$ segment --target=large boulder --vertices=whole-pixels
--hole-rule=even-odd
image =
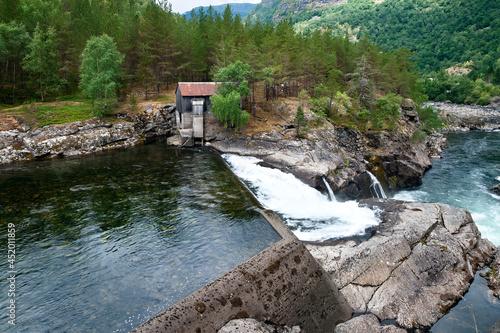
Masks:
[[[373,236],[365,241],[346,241],[330,246],[306,245],[309,250],[330,274],[355,312],[374,314],[379,321],[396,320],[398,325],[407,329],[429,327],[439,319],[467,291],[477,269],[492,258],[495,248],[489,241],[483,239],[468,211],[442,204],[428,203],[413,203],[390,200],[381,200],[372,199],[362,201],[363,205],[384,211],[380,225],[372,230]]]
[[[398,132],[362,132],[352,128],[336,126],[306,110],[306,117],[319,125],[310,126],[304,139],[298,138],[293,127],[293,112],[279,113],[284,122],[271,130],[257,131],[253,128],[248,128],[248,131],[240,130],[236,136],[233,130],[221,129],[213,118],[207,121],[205,126],[208,145],[222,152],[260,157],[269,165],[291,172],[313,187],[323,187],[322,177],[326,178],[335,193],[356,199],[370,197],[370,178],[366,172],[368,168],[379,180],[386,189],[398,189],[419,186],[424,173],[432,166],[425,143],[411,144],[411,136],[418,126],[418,119],[413,101],[408,100],[402,105],[406,108],[399,119]],[[262,127],[269,127],[272,125],[263,123]]]

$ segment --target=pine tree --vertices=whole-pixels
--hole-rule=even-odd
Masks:
[[[58,60],[59,56],[58,51],[58,43],[55,29],[49,27],[46,31],[37,25],[32,39],[28,47],[29,47],[30,51],[23,60],[23,69],[29,73],[31,78],[31,84],[37,88],[37,93],[40,94],[41,100],[44,102],[48,92],[58,91],[61,87],[63,81],[58,75]]]

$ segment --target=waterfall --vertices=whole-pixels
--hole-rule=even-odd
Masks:
[[[380,198],[387,198],[387,197],[380,183],[376,177],[370,172],[368,170],[366,171],[371,178],[370,191],[373,197]]]
[[[307,241],[319,241],[356,235],[365,233],[366,228],[378,224],[379,220],[371,210],[365,207],[359,207],[357,201],[348,201],[344,202],[332,201],[325,195],[314,188],[309,186],[291,174],[258,165],[261,160],[253,157],[224,154],[223,157],[233,172],[242,180],[255,195],[263,207],[276,211],[299,239]]]
[[[329,195],[330,201],[336,201],[336,198],[333,191],[332,190],[328,182],[327,181],[324,176],[322,178],[323,182],[327,189]]]

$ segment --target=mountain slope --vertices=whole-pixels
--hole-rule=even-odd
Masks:
[[[324,9],[340,5],[348,1],[346,0],[266,0],[262,0],[249,14],[253,20],[259,19],[262,22],[268,23],[272,22],[276,23],[284,19],[290,18],[295,22],[307,20],[322,13]]]
[[[239,14],[243,18],[247,16],[250,12],[250,11],[256,7],[256,4],[250,3],[230,3],[228,4],[218,5],[212,6],[213,10],[218,13],[222,15],[227,5],[230,5],[233,15]],[[209,7],[210,6],[200,6],[193,8],[196,13],[199,13],[200,9],[203,9],[206,13]],[[191,16],[191,10],[183,14],[188,21]]]
[[[304,0],[299,3],[292,0],[265,0],[249,14],[254,18],[259,17],[262,22],[269,22],[291,17],[297,31],[329,27],[340,32],[355,31],[358,38],[362,35],[369,35],[372,40],[391,49],[404,47],[416,53],[412,59],[419,63],[420,69],[426,72],[473,60],[475,66],[487,71],[500,56],[500,0],[387,0],[383,2],[370,0],[352,0],[341,4],[328,0],[320,1]]]

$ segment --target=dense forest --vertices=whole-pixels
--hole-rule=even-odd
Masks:
[[[340,34],[345,34],[355,39],[365,35],[377,44],[389,49],[405,48],[412,52],[411,60],[417,64],[417,70],[425,76],[425,93],[433,100],[449,100],[459,103],[489,104],[491,97],[500,95],[500,3],[496,0],[473,0],[467,1],[451,0],[386,0],[382,2],[371,0],[354,0],[334,2],[327,8],[316,9],[313,2],[307,0],[299,3],[286,0],[267,0],[262,3],[250,14],[254,18],[258,17],[265,23],[277,18],[292,18],[296,31],[303,31],[329,28]],[[453,69],[446,73],[443,69]]]
[[[254,73],[250,81],[262,81],[273,87],[295,84],[312,91],[315,86],[322,83],[332,91],[347,91],[352,77],[348,75],[359,71],[359,62],[362,57],[373,73],[370,77],[370,83],[379,94],[394,93],[407,97],[417,95],[416,77],[412,70],[413,66],[406,51],[381,52],[378,46],[365,38],[356,43],[350,42],[346,37],[333,35],[332,31],[296,33],[290,21],[285,20],[276,25],[244,22],[238,14],[234,16],[228,6],[222,15],[210,9],[196,13],[187,21],[182,15],[172,13],[168,2],[145,0],[113,1],[67,0],[0,0],[0,51],[0,80],[1,102],[10,104],[24,101],[41,95],[39,89],[46,89],[48,98],[60,94],[73,94],[79,92],[81,55],[91,37],[105,34],[111,37],[124,58],[122,65],[122,88],[133,86],[143,88],[145,92],[158,90],[160,86],[180,81],[211,81],[214,71],[239,60],[250,65]],[[44,58],[44,72],[30,67],[28,59],[36,55]],[[40,78],[45,79],[51,82],[40,82]]]
[[[371,0],[350,0],[338,6],[331,6],[323,10],[305,9],[297,12],[295,6],[285,6],[286,0],[271,1],[271,8],[276,7],[274,14],[284,18],[291,18],[299,31],[328,27],[346,32],[354,32],[358,38],[363,35],[369,35],[372,40],[378,44],[387,46],[391,49],[406,48],[415,53],[412,59],[418,63],[418,68],[427,73],[472,60],[480,72],[491,72],[495,62],[500,56],[499,44],[500,28],[500,3],[496,0],[386,0],[382,2]],[[270,22],[273,11],[261,6],[261,13],[257,8],[250,15],[257,16],[264,22]]]

